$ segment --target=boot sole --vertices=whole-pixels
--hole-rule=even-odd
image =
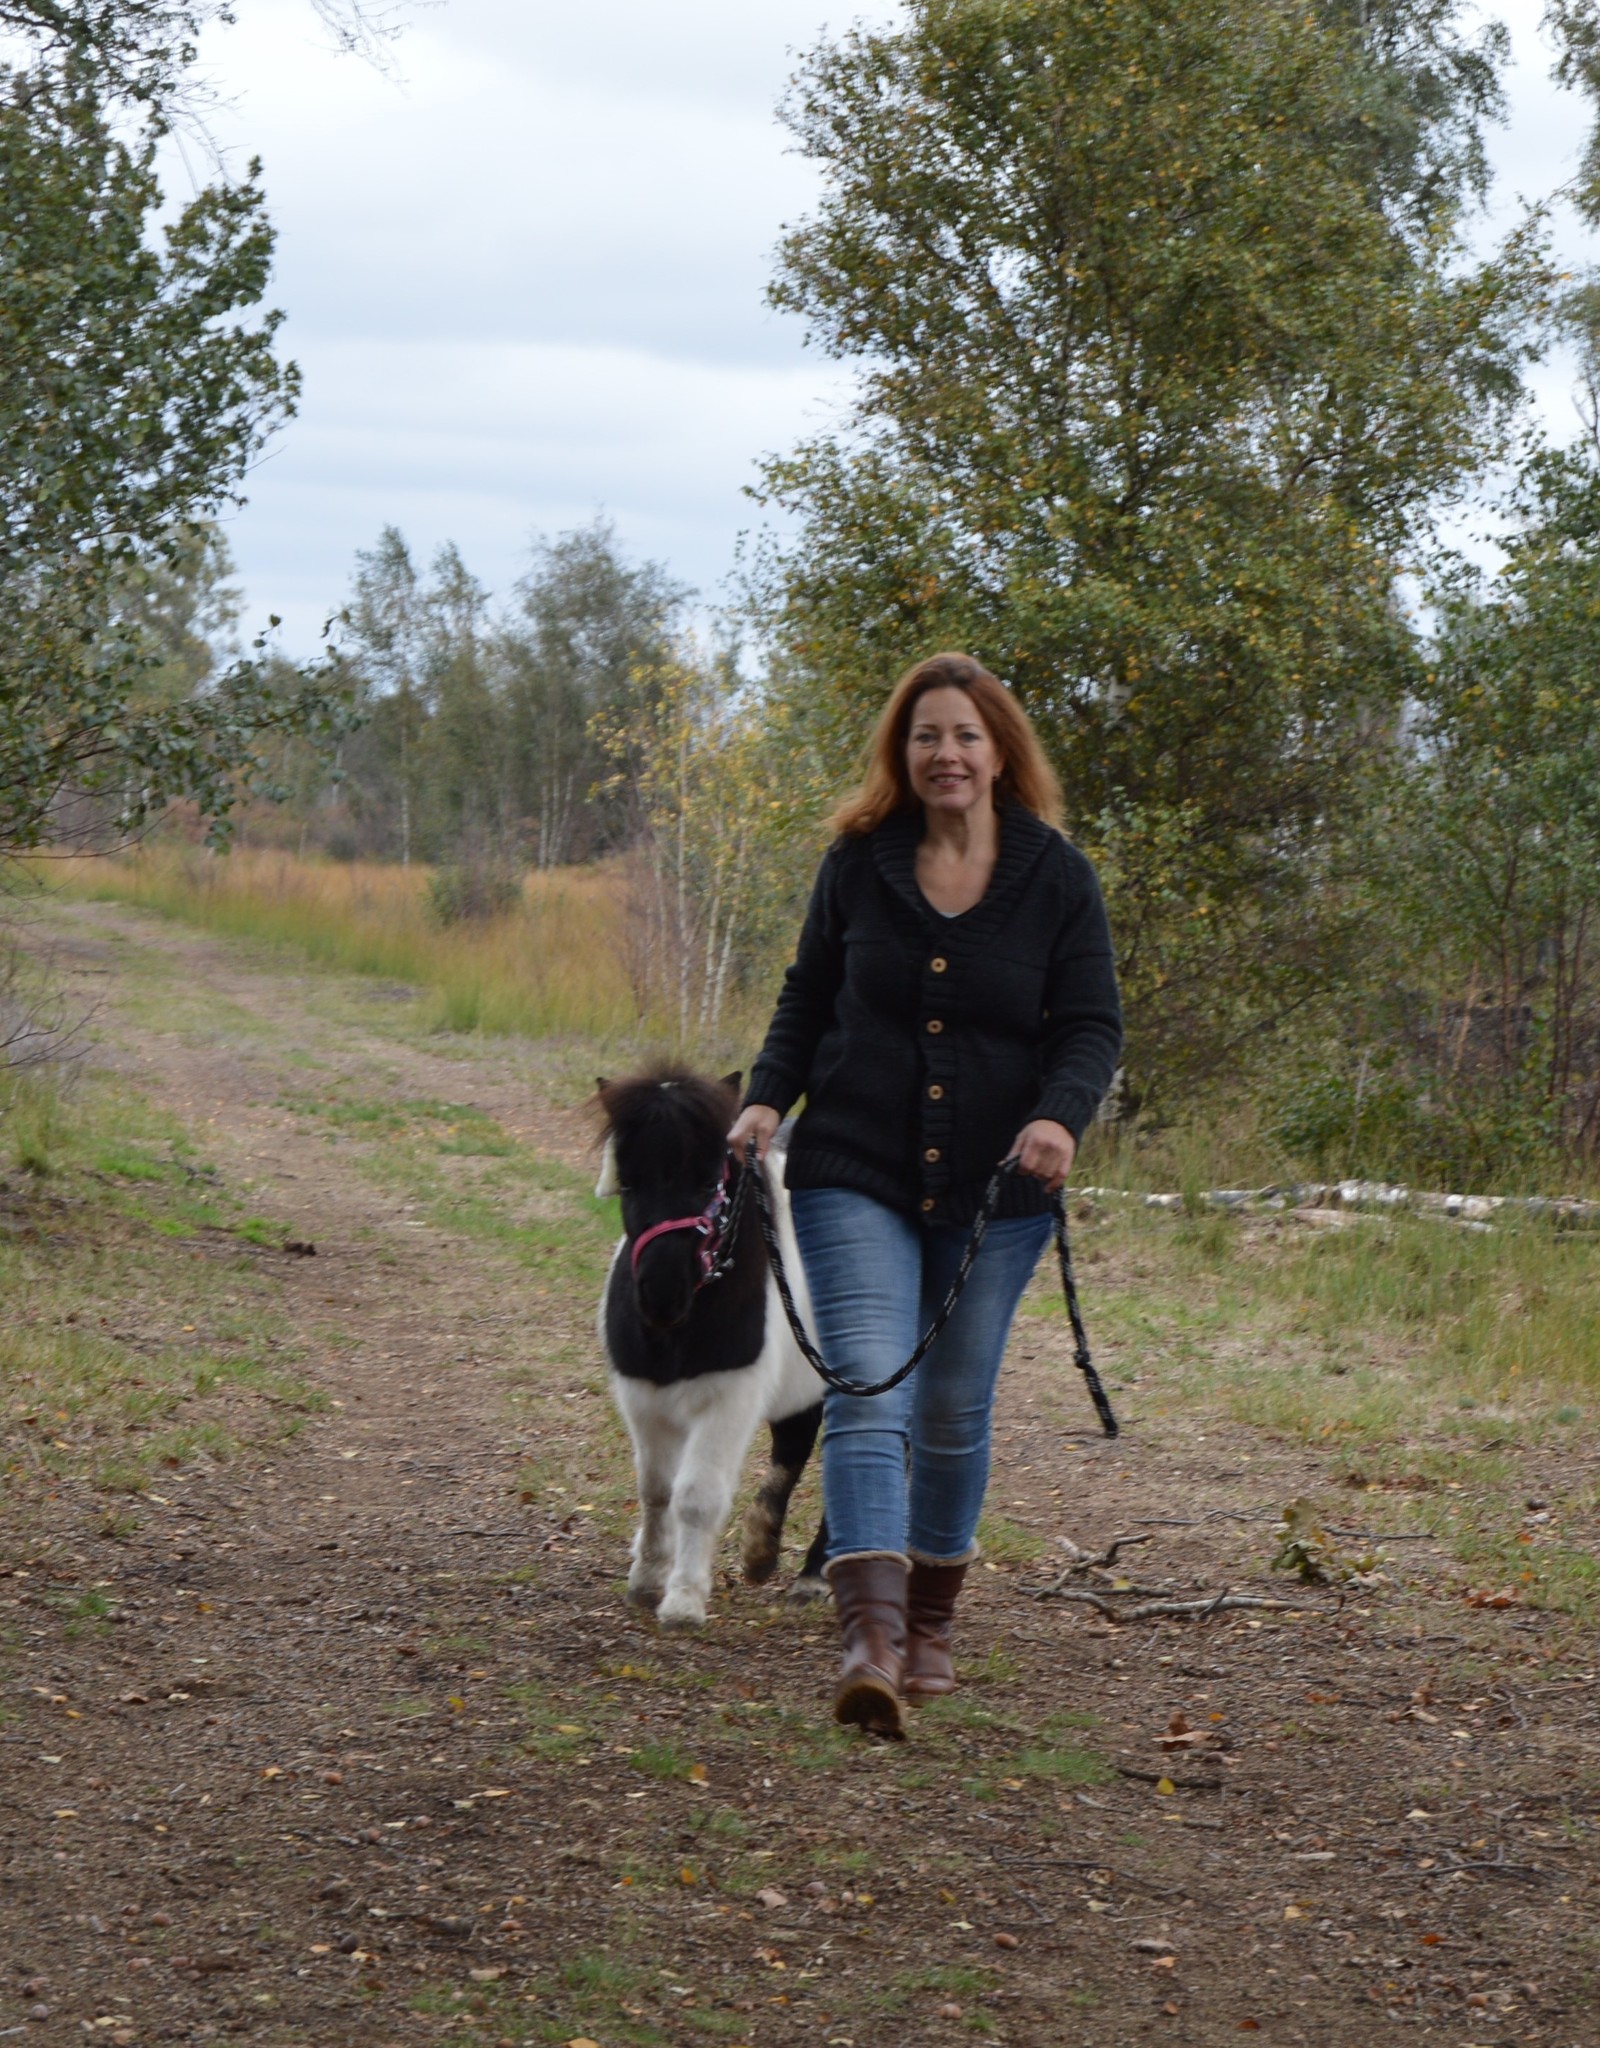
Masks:
[[[904,1688],[904,1698],[907,1703],[914,1706],[951,1695],[957,1688],[957,1681],[944,1682],[934,1681],[908,1682]]]
[[[842,1725],[855,1726],[889,1740],[903,1740],[905,1735],[904,1718],[900,1699],[886,1681],[860,1676],[842,1685],[835,1699],[835,1719]]]

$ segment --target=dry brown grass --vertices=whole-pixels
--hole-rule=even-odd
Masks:
[[[443,928],[428,913],[428,868],[303,860],[279,851],[238,850],[222,858],[195,848],[155,847],[125,858],[68,857],[41,865],[46,883],[73,897],[138,904],[228,936],[277,942],[329,967],[394,979],[429,991],[437,1006],[436,1023],[443,1028],[531,1036],[578,1033],[603,1039],[640,1022],[626,970],[622,927],[626,908],[616,875],[602,866],[533,873],[524,882],[521,904],[504,916]]]

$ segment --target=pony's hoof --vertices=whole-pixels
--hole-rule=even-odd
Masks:
[[[646,1581],[629,1581],[625,1598],[629,1605],[654,1613],[658,1608],[664,1593],[664,1585]]]
[[[831,1596],[831,1588],[821,1574],[797,1577],[789,1586],[785,1595],[786,1601],[799,1605],[805,1605],[815,1601],[827,1599]]]
[[[703,1604],[681,1599],[669,1599],[663,1601],[656,1611],[657,1624],[663,1631],[675,1633],[693,1633],[705,1625],[706,1611]]]

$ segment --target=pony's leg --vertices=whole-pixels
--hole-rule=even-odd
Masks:
[[[753,1585],[766,1582],[778,1568],[781,1541],[791,1496],[815,1445],[823,1414],[821,1403],[771,1423],[771,1457],[768,1471],[746,1514],[743,1531],[742,1563],[745,1580]]]
[[[826,1516],[820,1519],[816,1533],[807,1552],[799,1574],[789,1587],[786,1596],[788,1600],[801,1603],[829,1597],[830,1589],[824,1571],[828,1545]]]
[[[657,1613],[658,1624],[667,1629],[691,1629],[704,1623],[716,1548],[732,1507],[733,1491],[761,1413],[764,1391],[753,1374],[726,1374],[732,1382],[713,1408],[698,1418],[689,1433],[672,1498],[672,1516],[676,1537],[676,1555]]]
[[[631,1386],[619,1390],[618,1399],[633,1441],[640,1519],[632,1544],[627,1589],[628,1603],[656,1610],[672,1570],[674,1546],[672,1502],[687,1435],[682,1423],[667,1410],[655,1392]]]

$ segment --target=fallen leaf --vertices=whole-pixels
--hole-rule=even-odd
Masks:
[[[1481,1609],[1501,1610],[1521,1605],[1520,1596],[1510,1589],[1493,1592],[1482,1589],[1471,1589],[1463,1596],[1466,1605]]]
[[[490,1983],[498,1980],[505,1975],[505,1969],[500,1966],[469,1969],[470,1980],[477,1983]]]
[[[1175,2016],[1179,2013],[1180,2009],[1176,2002],[1169,2000],[1163,2004],[1162,2011],[1169,2016]]]
[[[689,1781],[698,1784],[704,1784],[708,1782],[709,1775],[706,1765],[697,1762],[691,1766],[687,1774]]]
[[[1163,1776],[1157,1783],[1155,1789],[1158,1794],[1165,1796],[1175,1794],[1177,1788],[1174,1782],[1168,1777]]]
[[[764,1887],[756,1895],[758,1902],[771,1911],[788,1905],[787,1896],[775,1887]]]

